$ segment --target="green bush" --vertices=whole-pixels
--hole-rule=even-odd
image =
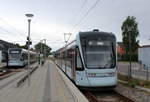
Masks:
[[[136,80],[130,80],[128,83],[129,86],[134,88],[135,86],[139,84],[140,83]]]
[[[118,60],[121,61],[130,61],[130,54],[124,54],[126,55],[118,56]],[[136,61],[137,63],[138,59],[138,55],[136,54],[131,54],[131,61]]]

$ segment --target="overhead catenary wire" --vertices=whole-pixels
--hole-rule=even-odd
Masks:
[[[24,36],[26,37],[26,34],[24,34],[19,31],[13,26],[11,25],[5,20],[1,17],[0,16],[0,20],[8,26],[15,32],[12,32],[18,35],[20,35],[20,37],[25,38],[23,37],[21,36]],[[4,28],[3,27],[3,29],[4,29]],[[6,31],[6,30],[5,29],[5,31]],[[9,32],[9,31],[8,30],[8,32]]]
[[[81,11],[87,2],[87,0],[84,0],[83,4],[81,5],[80,9]]]
[[[62,41],[57,41],[47,40],[48,43],[65,43]],[[32,42],[37,43],[41,42],[40,41],[39,39],[39,41],[35,40],[32,40]],[[14,41],[17,42],[25,42],[27,41],[17,40],[19,41]]]
[[[10,33],[10,32],[2,27],[0,27],[1,30],[5,32]]]
[[[2,27],[0,27],[0,30],[4,31],[4,33],[5,31],[7,35],[11,34],[15,34],[13,33],[10,31],[9,31]],[[23,40],[23,39],[22,38],[22,40]]]
[[[7,21],[0,17],[1,22],[2,21],[10,27],[17,33],[20,35],[25,36],[27,35],[25,34],[24,34],[19,31],[13,26],[7,22]]]
[[[74,19],[79,17],[78,16],[80,15],[80,13],[86,4],[87,2],[87,0],[84,0],[76,14],[75,13],[73,20],[72,18],[71,22],[76,20]],[[69,41],[71,34],[68,39],[65,40],[65,42],[68,42]],[[71,30],[71,32],[72,32],[72,31]],[[64,37],[64,39],[65,39],[65,38]]]
[[[82,17],[74,26],[74,28],[80,24],[87,16],[96,6],[99,2],[101,0],[97,0],[88,10]]]
[[[83,9],[87,2],[87,0],[84,0],[80,8],[74,16],[74,19],[78,17],[82,9]],[[70,20],[73,21],[75,20]]]
[[[80,24],[81,24],[81,23],[88,15],[98,4],[100,1],[101,0],[96,0],[96,1],[87,11],[81,18],[82,19],[78,19],[80,20],[73,26],[72,33],[76,27]],[[69,41],[72,35],[73,34],[71,34],[68,39],[67,42]]]

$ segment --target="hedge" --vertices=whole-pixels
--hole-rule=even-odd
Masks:
[[[126,54],[121,56],[118,55],[118,60],[121,61],[130,61],[130,54]],[[138,54],[131,54],[131,61],[138,61]]]

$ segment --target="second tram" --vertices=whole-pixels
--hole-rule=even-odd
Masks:
[[[27,65],[28,61],[28,51],[24,49],[20,48],[9,48],[8,51],[8,66],[23,66]],[[39,55],[35,52],[30,51],[29,54],[30,52],[30,63],[33,63],[37,61],[37,56]]]

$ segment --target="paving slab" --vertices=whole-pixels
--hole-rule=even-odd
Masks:
[[[40,67],[31,75],[30,84],[28,87],[28,80],[23,83],[20,87],[15,87],[15,85],[16,81],[13,81],[8,85],[7,86],[0,89],[0,102],[84,102],[86,101],[81,101],[82,99],[80,98],[81,100],[77,100],[72,93],[71,89],[66,85],[66,79],[62,79],[62,76],[58,70],[58,69],[55,64],[52,63],[47,61],[44,65]],[[76,94],[78,94],[77,92]]]

